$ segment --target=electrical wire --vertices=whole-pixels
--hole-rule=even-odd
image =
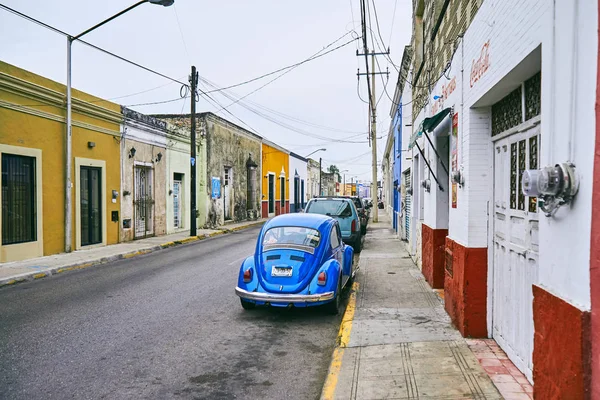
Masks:
[[[177,11],[176,4],[173,4],[173,8],[176,19],[180,34],[184,47],[188,60],[189,64],[192,64],[191,58],[188,49],[184,36],[183,32],[178,15]]]
[[[294,68],[298,66],[322,57],[360,39],[360,35],[328,51],[318,55],[311,57],[299,62],[280,68],[276,70],[242,82],[209,91],[206,93],[212,93],[230,89],[251,83],[269,76],[273,75],[291,68]],[[350,31],[342,36],[342,38],[348,35],[352,33],[357,33],[354,31]],[[333,43],[338,42],[341,38],[337,38]]]
[[[79,39],[77,41],[106,54],[114,57],[137,67],[159,76],[177,83],[184,84],[183,82],[145,66],[130,60],[104,49],[83,40]],[[66,37],[72,37],[72,35],[32,17],[18,11],[3,4],[0,4],[0,8],[1,8],[16,15],[39,25],[54,32],[62,35]]]

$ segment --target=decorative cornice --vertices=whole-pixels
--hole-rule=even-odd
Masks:
[[[32,109],[37,106],[52,106],[60,108],[66,107],[66,94],[57,91],[13,76],[0,71],[0,89],[5,91],[22,97],[38,104],[31,104],[19,106],[18,104],[13,104],[22,110],[27,109]],[[97,118],[106,122],[120,124],[123,119],[122,114],[104,107],[99,106],[90,101],[72,98],[72,110],[90,117]],[[97,103],[108,101],[99,99]],[[42,112],[46,115],[52,113]],[[65,116],[59,116],[64,119]]]

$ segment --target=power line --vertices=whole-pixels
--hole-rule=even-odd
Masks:
[[[230,89],[244,85],[264,78],[268,76],[273,75],[291,68],[294,68],[298,66],[322,57],[360,39],[360,37],[356,37],[328,51],[323,53],[306,59],[297,63],[280,68],[276,70],[259,76],[255,78],[251,79],[235,84],[209,91],[208,93],[212,93]],[[342,38],[354,32],[355,31],[350,31],[343,35]],[[340,40],[340,38],[332,43],[334,43]]]
[[[191,58],[188,49],[184,36],[183,32],[178,15],[176,7],[176,4],[173,4],[173,8],[177,23],[181,37],[184,47],[188,60],[189,63],[192,64]]]
[[[187,84],[152,69],[130,60],[104,49],[83,40],[79,39],[77,41],[82,43],[99,51],[112,56],[125,62],[174,82],[186,85]],[[32,17],[18,11],[3,4],[0,4],[0,8],[1,8],[14,14],[29,21],[37,24],[56,33],[60,34],[66,37],[72,37],[72,35]]]

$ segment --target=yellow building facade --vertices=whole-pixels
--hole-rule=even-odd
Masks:
[[[65,251],[65,167],[66,127],[65,86],[6,63],[0,62],[0,172],[2,179],[0,225],[0,262],[14,261],[59,253]],[[120,183],[120,126],[122,117],[119,105],[73,90],[72,167],[72,249],[82,249],[116,243],[119,239]]]
[[[262,173],[263,177],[262,190],[262,217],[265,218],[286,213],[289,213],[289,181],[290,177],[289,164],[289,151],[271,142],[263,140],[262,149]]]

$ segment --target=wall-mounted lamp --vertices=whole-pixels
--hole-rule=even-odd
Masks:
[[[155,160],[156,162],[160,162],[162,158],[162,154],[160,151],[157,155],[156,159]]]
[[[133,158],[134,157],[136,153],[136,149],[133,147],[132,147],[129,152],[129,158]]]
[[[132,193],[130,191],[124,190],[123,192],[123,196],[128,196]]]
[[[431,188],[431,183],[430,179],[425,179],[421,181],[421,185],[425,190],[426,192],[430,192]]]
[[[96,146],[95,142],[88,141],[87,144],[88,148],[90,148],[90,149],[95,147]]]
[[[546,218],[554,215],[558,208],[571,202],[577,194],[579,186],[579,179],[576,173],[575,165],[571,163],[556,164],[554,167],[547,167],[537,170],[525,170],[522,175],[522,193],[527,196],[538,197],[538,204],[540,208],[545,214]]]
[[[455,170],[457,171],[452,171],[451,176],[452,182],[457,184],[461,186],[463,186],[465,181],[463,172],[460,170]]]

